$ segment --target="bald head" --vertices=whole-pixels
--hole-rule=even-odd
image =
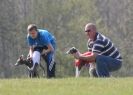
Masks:
[[[96,36],[96,25],[92,23],[89,23],[85,25],[85,33],[88,37],[89,39],[94,40]]]
[[[94,32],[96,32],[96,25],[92,23],[89,23],[85,25],[85,31],[90,30]]]

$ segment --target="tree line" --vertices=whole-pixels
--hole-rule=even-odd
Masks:
[[[99,31],[110,38],[117,46],[121,53],[123,58],[123,67],[117,72],[113,73],[114,76],[132,76],[133,74],[132,64],[133,52],[132,47],[133,49],[133,31],[132,33],[133,27],[133,16],[132,18],[133,12],[133,0],[115,0],[117,1],[111,0],[71,0],[1,0],[0,7],[1,14],[0,15],[0,55],[0,78],[22,77],[26,77],[27,72],[25,66],[13,67],[18,57],[22,54],[26,56],[28,52],[28,48],[26,40],[27,31],[26,30],[28,24],[33,23],[37,24],[38,27],[46,29],[55,35],[57,42],[57,47],[56,60],[57,64],[56,73],[57,77],[65,77],[74,76],[73,57],[65,54],[68,49],[73,46],[77,47],[81,52],[87,51],[87,40],[84,33],[84,27],[86,23],[91,22],[95,23],[97,26]],[[82,75],[87,77],[88,72],[85,68]],[[42,63],[46,63],[43,60]]]

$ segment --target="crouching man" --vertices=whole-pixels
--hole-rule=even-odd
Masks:
[[[33,73],[35,69],[36,70],[37,67],[40,62],[40,57],[42,56],[46,63],[47,67],[47,77],[50,78],[55,77],[55,64],[56,66],[54,58],[55,54],[56,44],[55,37],[49,32],[46,30],[36,28],[38,27],[34,24],[30,24],[29,26],[28,24],[27,32],[28,30],[27,39],[29,46],[29,56],[33,61],[33,68],[32,66],[31,70]]]
[[[87,23],[89,24],[86,24],[85,29],[85,34],[87,35],[88,39],[88,47],[92,50],[90,51],[94,54],[90,56],[89,55],[87,56],[82,55],[80,52],[73,53],[73,56],[77,59],[88,61],[90,61],[95,62],[96,72],[99,78],[100,77],[110,77],[110,72],[115,71],[120,69],[122,65],[122,58],[118,50],[114,45],[110,39],[98,32],[97,31],[95,24],[91,23]]]

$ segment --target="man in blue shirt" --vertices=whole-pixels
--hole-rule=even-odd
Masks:
[[[113,71],[120,69],[120,68],[122,64],[122,58],[118,50],[114,45],[110,39],[103,35],[98,32],[97,31],[95,24],[91,23],[87,23],[89,24],[86,24],[85,29],[85,34],[87,35],[88,39],[88,47],[91,51],[94,54],[91,56],[83,56],[78,52],[72,55],[75,57],[75,58],[89,61],[94,61],[95,63],[96,72],[99,78],[100,77],[108,77],[110,76],[110,72]]]
[[[40,63],[40,60],[41,54],[43,58],[47,64],[47,76],[48,78],[55,77],[55,63],[54,58],[56,46],[56,41],[54,36],[49,32],[46,30],[40,29],[39,30],[35,24],[32,24],[28,25],[27,31],[28,31],[27,39],[29,46],[29,57],[32,58],[33,62],[33,67],[29,69],[34,70],[39,63]]]

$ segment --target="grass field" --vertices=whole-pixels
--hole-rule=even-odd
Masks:
[[[1,79],[0,82],[0,95],[133,95],[133,78],[63,78],[59,79]]]

